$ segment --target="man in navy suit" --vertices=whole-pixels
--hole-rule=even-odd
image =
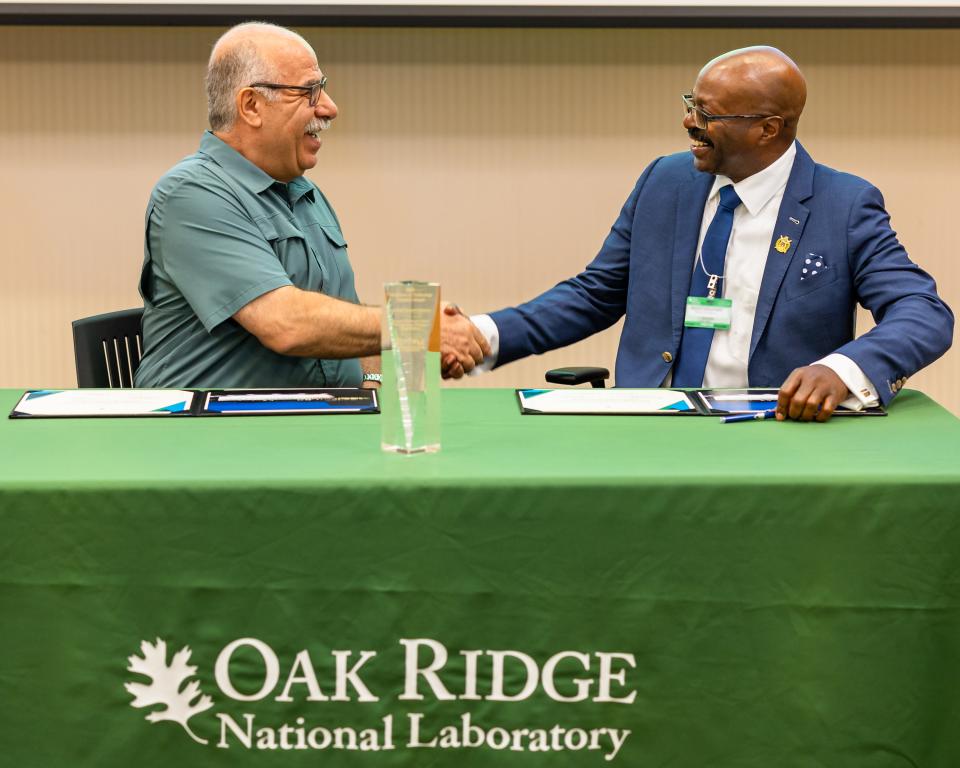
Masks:
[[[595,259],[580,273],[525,304],[474,318],[494,345],[488,368],[570,344],[608,327],[626,315],[616,362],[617,386],[781,387],[776,418],[826,421],[841,402],[854,407],[890,402],[910,375],[942,355],[952,342],[953,314],[937,294],[934,280],[909,259],[891,227],[880,192],[866,181],[815,163],[794,137],[806,97],[805,79],[793,61],[773,47],[752,47],[723,54],[701,69],[692,94],[684,96],[690,152],[660,158],[645,169]],[[853,338],[856,303],[872,311],[877,326],[861,337]]]

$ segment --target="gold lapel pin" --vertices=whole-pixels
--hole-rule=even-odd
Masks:
[[[792,244],[791,240],[788,236],[782,235],[777,239],[774,248],[780,253],[786,253],[790,248]]]

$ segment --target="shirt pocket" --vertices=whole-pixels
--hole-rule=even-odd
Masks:
[[[257,219],[256,224],[269,244],[294,285],[305,290],[321,291],[324,286],[326,275],[322,262],[313,255],[304,235],[297,225],[281,213]]]
[[[349,262],[347,247],[347,243],[339,227],[334,224],[315,224],[311,225],[316,233],[314,240],[319,251],[316,255],[318,260],[330,274],[336,285],[331,287],[337,294],[341,296],[352,291],[353,281],[353,274]]]
[[[330,241],[335,248],[346,248],[347,244],[341,230],[335,225],[319,225],[325,235]]]

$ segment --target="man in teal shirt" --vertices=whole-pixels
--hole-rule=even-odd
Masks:
[[[177,164],[156,184],[147,207],[144,263],[139,287],[145,306],[143,322],[144,354],[134,382],[141,387],[216,387],[359,386],[366,375],[375,379],[381,334],[381,309],[359,304],[340,224],[323,194],[301,174],[316,164],[322,133],[337,115],[337,107],[328,94],[312,48],[297,34],[273,25],[250,23],[231,28],[214,46],[206,78],[211,131],[203,135],[198,152]],[[444,313],[440,348],[447,360],[454,354],[468,371],[490,351],[484,338],[462,315]]]

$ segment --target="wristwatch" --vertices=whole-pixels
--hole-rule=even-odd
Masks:
[[[374,382],[378,384],[382,384],[382,374],[376,373],[365,372],[362,376],[362,382]]]

